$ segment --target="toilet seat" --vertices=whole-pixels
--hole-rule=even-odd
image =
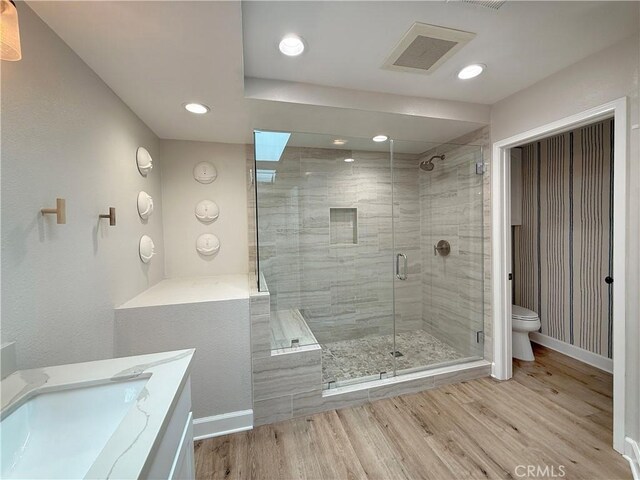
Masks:
[[[535,321],[539,319],[538,314],[535,312],[526,308],[516,305],[512,305],[512,318],[523,321]]]

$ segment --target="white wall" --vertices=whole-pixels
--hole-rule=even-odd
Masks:
[[[636,439],[640,438],[640,368],[640,354],[638,350],[640,302],[636,292],[640,291],[640,218],[637,213],[640,209],[640,191],[637,187],[640,183],[639,130],[632,127],[639,124],[638,80],[640,59],[640,38],[636,35],[589,57],[495,104],[491,116],[491,130],[493,142],[530,129],[583,111],[627,95],[630,100],[630,154],[628,166],[628,191],[627,272],[627,328],[626,363],[628,371],[626,389],[626,434]]]
[[[2,130],[1,134],[2,174],[1,184],[2,214],[1,270],[2,274],[2,341],[16,341],[18,369],[105,358],[113,356],[114,308],[161,279],[164,271],[161,192],[159,170],[155,169],[146,180],[138,174],[135,162],[135,151],[142,144],[156,157],[159,152],[159,140],[104,83],[22,2],[18,2],[23,58],[20,62],[2,62]],[[154,196],[156,211],[146,224],[141,223],[136,210],[136,196],[142,188]],[[147,267],[139,261],[137,245],[139,238],[144,233],[151,235],[160,253]],[[40,208],[54,207],[57,196],[67,200],[67,225],[56,225],[54,217],[41,218]],[[97,214],[107,212],[109,205],[117,208],[117,226],[109,228],[107,220],[98,221]]]
[[[163,219],[165,227],[166,278],[243,273],[248,273],[248,251],[245,145],[187,141],[161,140]],[[202,199],[210,199],[217,203],[220,209],[219,219],[210,224],[204,224],[197,220],[194,211],[195,205]],[[212,257],[201,257],[194,248],[198,236],[204,233],[213,233],[219,238],[221,246],[218,254]],[[207,161],[215,165],[218,175],[212,184],[201,184],[193,178],[193,166],[203,161]]]
[[[630,96],[635,102],[634,117],[637,121],[638,84],[637,86],[639,40],[638,36],[632,36],[613,46],[586,58],[503,100],[494,104],[491,113],[491,134],[493,142],[506,138],[515,134],[588,109],[626,95]]]

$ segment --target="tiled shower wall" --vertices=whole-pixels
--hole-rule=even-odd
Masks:
[[[275,170],[274,182],[258,181],[259,214],[259,259],[271,296],[271,311],[299,308],[320,343],[393,332],[393,262],[391,208],[391,174],[389,153],[326,149],[287,147],[279,162],[258,162],[258,178],[264,180],[270,178],[260,171]],[[407,253],[410,260],[410,280],[396,287],[396,295],[400,300],[396,320],[396,331],[405,331],[421,328],[419,227],[418,181],[416,155],[395,155],[396,226],[404,231],[397,248]],[[357,244],[344,231],[345,221],[331,225],[331,208],[357,210]],[[334,220],[341,220],[346,212],[334,211]],[[353,163],[343,162],[348,157],[355,158]]]
[[[320,343],[392,331],[392,296],[391,178],[388,154],[347,150],[287,148],[281,165],[261,161],[258,169],[276,169],[275,184],[259,184],[261,228],[267,229],[260,238],[262,273],[272,272],[267,282],[272,295],[272,309],[301,308]],[[396,250],[407,254],[409,265],[408,281],[396,283],[397,332],[424,328],[456,348],[482,356],[475,341],[475,330],[484,330],[484,359],[492,360],[490,205],[490,169],[481,177],[475,176],[475,161],[479,155],[488,167],[490,163],[490,141],[488,127],[461,137],[431,153],[447,153],[445,168],[440,161],[434,172],[419,172],[417,155],[395,155],[395,178]],[[358,245],[330,246],[329,207],[358,208]],[[451,232],[455,224],[460,230],[451,244],[457,259],[433,257],[433,244],[443,237],[453,239]],[[255,197],[251,186],[249,190],[250,269],[255,266]],[[253,145],[247,145],[247,169],[253,169]],[[446,208],[450,200],[447,191],[457,198],[453,211]],[[350,156],[356,160],[353,164],[344,163],[343,159]],[[451,220],[454,210],[460,213],[452,226]],[[301,216],[300,206],[311,212]],[[451,294],[464,286],[459,297]]]
[[[476,163],[480,161],[486,162],[489,149],[489,128],[484,128],[426,153],[424,157],[445,154],[445,160],[435,160],[435,170],[420,173],[420,209],[422,257],[422,310],[424,329],[464,354],[471,356],[483,356],[482,342],[478,342],[477,332],[482,331],[490,353],[491,346],[489,279],[490,264],[489,223],[489,174],[477,175]],[[452,250],[448,256],[434,255],[433,246],[441,240],[449,241]]]

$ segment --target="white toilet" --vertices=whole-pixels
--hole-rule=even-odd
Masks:
[[[517,305],[512,305],[512,356],[517,359],[527,361],[534,361],[534,357],[531,344],[529,337],[529,332],[538,331],[541,325],[538,314],[531,310]]]

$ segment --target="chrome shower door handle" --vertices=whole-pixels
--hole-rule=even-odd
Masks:
[[[407,257],[406,255],[402,253],[398,253],[396,256],[396,277],[400,280],[406,280],[407,278]],[[404,259],[403,260],[403,266],[402,273],[400,273],[400,258]]]

